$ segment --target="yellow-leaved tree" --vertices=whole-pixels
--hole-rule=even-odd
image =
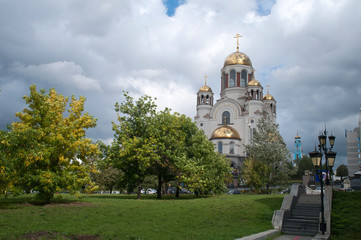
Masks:
[[[85,137],[86,133],[86,129],[96,127],[96,119],[87,113],[83,113],[85,98],[83,97],[76,98],[72,96],[69,103],[69,98],[57,93],[54,89],[50,89],[48,93],[43,89],[38,92],[35,85],[30,86],[30,95],[23,97],[29,107],[16,114],[20,121],[12,123],[8,145],[8,156],[12,162],[16,178],[16,182],[19,187],[27,192],[33,191],[37,192],[40,199],[45,202],[49,202],[53,197],[54,193],[63,189],[68,189],[72,194],[87,187],[92,187],[90,179],[90,167],[87,160],[98,151],[97,145],[92,142],[91,139]]]

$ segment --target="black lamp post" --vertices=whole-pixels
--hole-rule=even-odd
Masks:
[[[319,169],[320,168],[322,169],[322,156],[321,152],[317,151],[315,147],[315,149],[314,151],[309,153],[311,159],[313,164],[316,169],[316,174],[318,173],[321,185],[321,218],[320,229],[322,232],[322,234],[324,234],[326,230],[326,226],[324,216],[324,204],[323,197],[324,199],[323,185],[323,181],[322,170],[320,172]]]
[[[327,133],[326,128],[323,133],[322,133],[318,136],[319,144],[319,150],[322,155],[324,154],[325,156],[326,162],[325,160],[326,170],[326,179],[325,181],[326,185],[329,185],[330,180],[329,179],[329,170],[330,164],[328,160],[328,157],[333,157],[333,164],[335,159],[336,153],[332,152],[335,140],[335,136],[332,135],[328,136],[330,148],[328,150],[327,143]],[[331,155],[327,154],[330,153]]]
[[[324,191],[323,187],[322,164],[322,156],[325,155],[326,175],[326,184],[329,185],[328,168],[329,166],[331,169],[330,173],[331,171],[332,173],[332,167],[334,166],[335,156],[336,158],[336,153],[332,151],[334,144],[335,140],[335,136],[332,135],[328,137],[330,146],[330,148],[328,152],[327,145],[327,133],[326,128],[323,133],[322,133],[318,136],[319,144],[319,151],[317,151],[316,147],[314,151],[309,153],[311,159],[314,166],[315,167],[319,177],[321,186],[321,218],[320,229],[322,232],[322,234],[324,234],[326,230],[326,225],[324,217]]]

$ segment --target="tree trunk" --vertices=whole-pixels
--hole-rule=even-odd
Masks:
[[[111,186],[109,187],[110,193],[111,195],[112,193],[113,187]]]
[[[143,183],[142,181],[138,186],[137,195],[137,199],[140,200],[141,196],[142,185]]]
[[[180,188],[179,175],[177,179],[176,193],[176,198],[179,198],[179,190]]]
[[[157,194],[157,199],[161,199],[162,193],[162,185],[163,183],[161,175],[158,175],[158,179]]]

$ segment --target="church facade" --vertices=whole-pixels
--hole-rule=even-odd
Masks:
[[[225,59],[220,78],[221,90],[219,99],[215,102],[213,90],[205,83],[199,90],[197,94],[197,103],[195,120],[199,129],[203,130],[206,135],[214,145],[217,152],[221,153],[231,160],[231,166],[234,172],[234,186],[238,186],[239,171],[246,156],[245,145],[251,144],[254,131],[256,130],[258,121],[265,115],[268,122],[276,122],[276,101],[272,95],[268,92],[264,96],[262,84],[255,79],[255,72],[250,58],[246,54],[239,51],[238,40],[239,35],[237,33],[237,51],[231,54]]]

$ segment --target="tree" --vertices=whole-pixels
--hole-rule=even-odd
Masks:
[[[111,155],[115,166],[121,169],[124,173],[124,179],[129,182],[129,186],[137,186],[137,198],[140,199],[142,187],[145,178],[149,173],[153,161],[157,160],[158,155],[155,152],[156,140],[151,135],[149,130],[151,127],[151,120],[156,113],[156,106],[152,98],[148,96],[142,96],[136,101],[126,92],[124,92],[125,101],[120,104],[116,102],[115,109],[117,113],[119,125],[113,122],[113,129],[115,132],[115,140],[113,146],[117,151]]]
[[[169,108],[159,112],[155,111],[156,106],[150,96],[145,96],[134,102],[132,98],[125,92],[125,102],[121,104],[117,104],[116,110],[118,114],[119,125],[113,123],[113,128],[116,132],[116,140],[114,147],[120,148],[114,156],[114,160],[119,168],[125,173],[124,177],[128,182],[133,183],[138,187],[138,200],[146,176],[156,175],[158,179],[157,194],[157,198],[161,198],[163,184],[167,182],[175,181],[179,191],[180,182],[189,188],[204,194],[212,192],[219,192],[224,186],[224,179],[229,171],[229,163],[225,158],[215,153],[213,145],[209,142],[204,134],[200,132],[194,122],[189,118],[184,115],[176,113],[171,113]]]
[[[112,148],[101,141],[97,141],[99,149],[99,155],[93,160],[94,167],[97,171],[92,173],[92,178],[101,190],[108,190],[112,193],[113,189],[116,185],[120,186],[120,180],[123,174],[122,171],[114,167],[110,157]]]
[[[312,171],[314,168],[312,161],[312,159],[304,155],[302,158],[295,161],[296,165],[296,172],[294,176],[297,178],[302,178],[302,177],[305,173],[306,170],[308,170]]]
[[[5,194],[9,191],[14,192],[15,188],[14,189],[15,180],[16,182],[14,175],[15,173],[13,165],[13,162],[9,156],[7,149],[8,149],[11,141],[11,134],[8,133],[10,132],[4,131],[0,131],[0,195]]]
[[[268,174],[269,170],[267,165],[261,161],[257,161],[252,158],[253,157],[249,157],[244,161],[242,170],[241,171],[242,176],[243,180],[247,186],[249,186],[251,190],[254,189],[259,192],[261,189],[265,184],[268,180]]]
[[[6,152],[13,162],[14,171],[16,172],[17,184],[23,189],[28,192],[32,190],[38,192],[38,197],[45,202],[49,202],[52,198],[54,193],[64,188],[69,190],[73,193],[85,186],[92,186],[89,175],[88,157],[97,152],[97,145],[93,143],[90,139],[85,138],[85,129],[96,127],[96,120],[87,113],[83,113],[84,109],[85,98],[81,96],[78,100],[72,96],[68,107],[69,98],[57,93],[54,89],[50,89],[48,94],[44,89],[37,92],[35,84],[30,87],[30,95],[23,97],[28,107],[21,112],[15,113],[20,121],[12,123],[11,133],[11,140]]]
[[[207,195],[213,193],[223,193],[225,189],[225,181],[230,175],[231,169],[229,160],[222,155],[214,151],[214,146],[207,138],[203,131],[198,130],[188,139],[187,143],[186,158],[181,159],[183,160],[178,163],[183,165],[183,173],[181,177],[181,182],[185,184],[189,189],[197,194]]]
[[[336,172],[337,174],[335,175],[341,177],[341,182],[343,179],[343,177],[347,177],[348,175],[348,167],[346,165],[342,164],[337,168]]]
[[[246,151],[248,156],[252,158],[249,166],[246,165],[242,168],[246,168],[250,166],[253,166],[251,171],[258,171],[258,176],[263,176],[263,173],[259,172],[260,171],[266,170],[267,179],[261,178],[268,191],[270,185],[281,184],[288,179],[292,169],[292,165],[289,160],[290,156],[286,145],[283,139],[278,130],[278,125],[274,123],[266,121],[265,115],[263,118],[261,118],[257,125],[257,129],[254,133],[252,143],[246,146]],[[263,165],[255,162],[259,162],[264,164],[267,168],[261,167]]]

